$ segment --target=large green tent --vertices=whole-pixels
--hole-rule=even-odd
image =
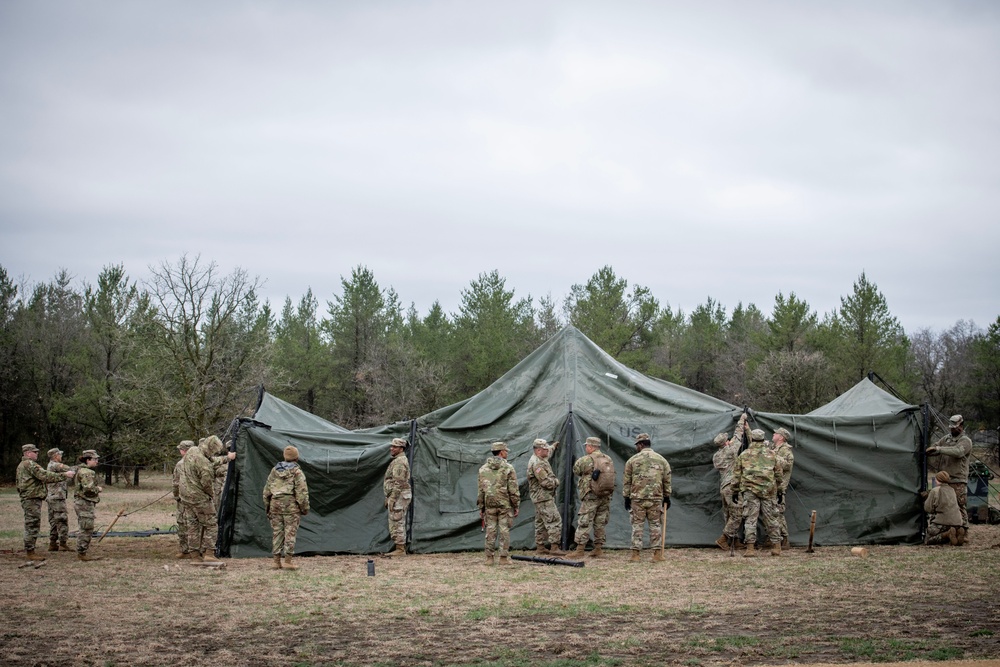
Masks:
[[[740,407],[637,372],[617,362],[573,327],[566,327],[490,386],[471,398],[412,420],[365,431],[346,432],[265,393],[253,418],[240,420],[235,446],[238,453],[226,490],[220,524],[220,552],[234,556],[268,556],[271,536],[261,497],[264,480],[286,445],[296,445],[310,488],[312,511],[302,521],[297,544],[299,553],[373,553],[391,547],[380,481],[389,460],[388,446],[392,436],[409,439],[413,488],[410,534],[412,551],[424,553],[482,549],[483,538],[476,506],[477,472],[489,454],[489,443],[503,439],[511,448],[509,459],[521,480],[522,508],[511,533],[513,548],[532,547],[534,510],[527,496],[525,471],[535,437],[563,442],[550,459],[562,481],[557,499],[564,519],[564,547],[572,543],[577,498],[571,463],[582,454],[582,443],[588,436],[600,436],[616,465],[618,482],[608,529],[608,548],[628,548],[631,526],[620,495],[622,472],[638,432],[651,433],[654,449],[665,456],[673,468],[673,503],[668,515],[668,545],[711,545],[723,529],[717,472],[712,468],[713,436],[722,431],[732,432]],[[912,411],[893,414],[807,415],[754,414],[758,426],[769,430],[784,426],[792,432],[796,458],[787,516],[793,543],[806,540],[810,510],[819,511],[818,545],[918,541],[920,530],[919,428]]]

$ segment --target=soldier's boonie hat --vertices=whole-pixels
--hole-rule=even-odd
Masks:
[[[290,462],[297,461],[299,457],[299,453],[297,448],[293,446],[289,445],[284,448],[283,453],[283,457],[285,461]]]
[[[597,437],[588,437],[585,441],[585,446],[595,447],[599,449],[602,445],[601,439]]]
[[[636,444],[644,442],[650,443],[650,438],[649,434],[644,433],[640,433],[635,440]]]
[[[549,446],[546,440],[540,438],[533,441],[533,448],[538,449],[549,449]]]
[[[753,441],[765,441],[765,432],[761,429],[753,429],[750,434]]]
[[[946,483],[950,482],[950,474],[946,471],[941,470],[934,476],[938,482]]]
[[[100,457],[97,451],[92,449],[88,449],[83,451],[80,456],[81,459],[87,459],[92,458],[96,459]]]
[[[791,434],[788,430],[783,427],[780,427],[773,432],[780,435],[784,438],[787,443],[791,440]]]
[[[495,442],[491,444],[491,452],[495,453],[503,451],[509,451],[507,444],[503,442]]]
[[[31,452],[39,452],[40,450],[33,444],[26,444],[22,446],[22,453],[25,454]]]
[[[47,453],[47,457],[51,458],[56,455],[62,455],[63,451],[57,448],[51,448]]]
[[[720,446],[728,442],[729,439],[727,433],[720,433],[714,438],[713,443]]]
[[[950,425],[955,426],[961,425],[964,421],[962,415],[957,414],[950,417],[949,421]]]
[[[400,438],[393,438],[391,442],[391,447],[407,448],[408,444],[407,440]]]
[[[180,452],[191,448],[195,446],[193,440],[183,440],[178,444],[177,448]]]

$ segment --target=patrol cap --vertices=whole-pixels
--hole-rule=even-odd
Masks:
[[[48,450],[47,455],[50,459],[51,458],[56,455],[62,455],[63,451],[57,448],[52,448]]]
[[[783,427],[780,427],[773,432],[782,436],[786,442],[790,442],[791,438],[791,434],[788,430]]]
[[[39,452],[40,450],[33,444],[26,444],[22,446],[22,453],[25,454],[31,452]]]
[[[765,432],[761,429],[753,429],[750,434],[753,441],[765,441]]]
[[[83,451],[80,456],[80,460],[84,460],[92,458],[96,459],[100,457],[97,451],[93,449],[89,449]]]
[[[499,441],[491,444],[491,452],[496,453],[503,451],[510,451],[506,443]]]
[[[636,444],[644,442],[648,444],[651,442],[649,434],[644,433],[640,433],[635,440]]]
[[[951,426],[959,426],[964,423],[963,415],[957,414],[950,417],[949,422]]]
[[[408,445],[407,439],[399,438],[393,438],[391,442],[391,447],[397,447],[405,449]]]
[[[290,462],[297,461],[299,458],[299,453],[297,448],[293,446],[289,445],[284,448],[283,453],[283,457],[285,461]]]
[[[177,449],[180,451],[184,451],[191,448],[195,446],[194,442],[191,440],[183,440],[178,444]]]
[[[533,441],[533,448],[538,449],[549,449],[549,446],[546,440],[538,438]]]
[[[599,449],[602,447],[602,442],[600,438],[596,437],[588,437],[585,441],[585,446],[595,447]]]
[[[727,443],[729,439],[727,433],[720,433],[714,438],[713,443],[716,445],[720,446]]]
[[[947,471],[942,470],[937,473],[935,477],[938,482],[945,483],[949,483],[951,478],[950,475]]]

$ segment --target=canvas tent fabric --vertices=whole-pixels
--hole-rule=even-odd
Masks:
[[[828,403],[808,413],[809,416],[828,417],[869,416],[877,414],[897,414],[919,410],[919,406],[908,404],[880,388],[868,378],[864,378],[851,388]]]
[[[646,376],[618,363],[574,327],[566,327],[490,386],[475,396],[414,420],[351,433],[265,394],[253,418],[241,420],[236,439],[236,473],[222,505],[232,519],[218,541],[224,556],[269,556],[271,535],[260,494],[265,478],[287,444],[296,445],[310,488],[312,510],[301,522],[296,549],[299,553],[375,553],[391,548],[381,485],[391,437],[409,438],[413,489],[409,546],[416,554],[483,549],[483,538],[476,504],[478,470],[488,456],[491,441],[506,441],[524,500],[511,532],[513,549],[533,547],[534,509],[527,496],[526,468],[535,437],[562,442],[549,459],[561,482],[557,501],[564,518],[564,547],[572,543],[578,499],[571,469],[587,436],[600,436],[617,469],[616,492],[612,502],[607,548],[629,548],[631,527],[620,493],[624,463],[634,452],[634,437],[642,431],[651,435],[654,449],[665,456],[672,466],[674,493],[667,521],[668,546],[709,546],[722,532],[722,517],[717,472],[712,468],[713,437],[722,430],[731,433],[742,408],[668,382]],[[875,410],[870,415],[806,415],[754,414],[758,426],[770,430],[783,426],[793,433],[796,460],[787,515],[793,543],[806,540],[810,510],[819,511],[818,545],[918,541],[920,528],[919,429],[912,413],[885,414]]]

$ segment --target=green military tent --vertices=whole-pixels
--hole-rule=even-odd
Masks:
[[[512,547],[532,547],[534,510],[527,496],[525,471],[535,437],[564,442],[549,459],[562,481],[557,499],[564,518],[564,547],[571,543],[577,497],[571,469],[586,437],[599,435],[616,464],[618,481],[608,531],[608,547],[628,548],[631,526],[620,495],[622,471],[638,432],[651,433],[654,449],[665,456],[673,468],[673,503],[668,515],[668,545],[710,545],[721,532],[722,524],[717,472],[711,467],[716,433],[732,430],[741,408],[671,383],[646,376],[619,363],[573,327],[567,326],[480,394],[413,420],[351,433],[264,393],[252,419],[239,420],[235,442],[236,453],[220,516],[220,553],[238,557],[267,555],[270,551],[270,531],[260,494],[268,473],[288,444],[297,446],[310,489],[312,511],[302,521],[297,544],[298,553],[373,553],[390,548],[381,484],[393,436],[409,439],[413,489],[409,544],[416,554],[481,549],[483,540],[476,503],[478,469],[489,455],[489,443],[503,439],[511,448],[509,458],[521,481],[522,509],[512,528]],[[910,411],[893,414],[805,415],[754,414],[759,426],[770,430],[783,425],[793,433],[796,461],[787,506],[793,543],[805,541],[810,510],[819,511],[818,545],[918,541],[920,526],[919,428]]]

